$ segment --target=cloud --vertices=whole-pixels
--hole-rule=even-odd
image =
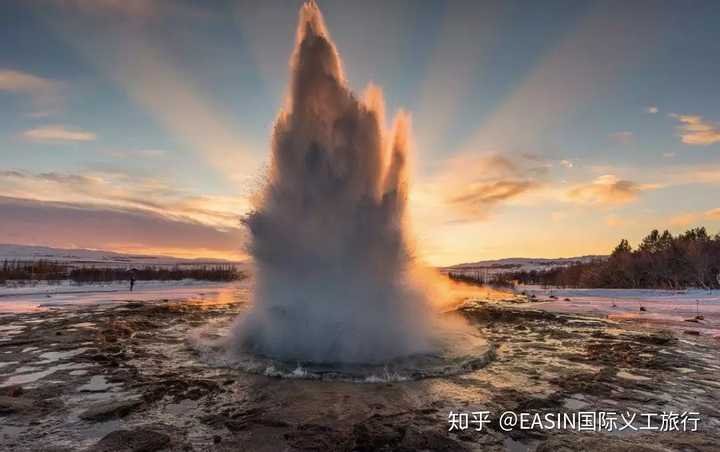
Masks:
[[[611,133],[610,138],[617,142],[622,144],[626,144],[632,141],[634,137],[634,136],[633,132],[629,131],[621,131],[619,132]]]
[[[195,222],[168,218],[149,211],[96,206],[79,203],[48,202],[0,196],[0,237],[10,242],[20,244],[36,244],[59,247],[74,247],[126,251],[164,253],[194,257],[230,257],[239,258],[243,256],[244,231],[239,228],[219,229]]]
[[[670,218],[669,222],[672,226],[685,227],[696,224],[699,224],[703,221],[716,221],[720,220],[720,208],[715,208],[706,211],[688,212],[677,215]]]
[[[68,202],[114,208],[144,210],[172,219],[195,222],[218,228],[232,228],[238,225],[240,216],[249,210],[249,201],[243,197],[213,196],[191,193],[173,186],[159,179],[129,175],[121,172],[92,172],[80,174],[57,172],[32,173],[14,170],[0,171],[0,192],[7,196],[49,202]]]
[[[28,73],[10,69],[0,69],[0,92],[8,92],[30,96],[34,106],[45,110],[32,113],[32,115],[45,115],[49,114],[49,110],[56,108],[59,101],[60,84],[55,81]]]
[[[420,184],[419,190],[423,192],[419,199],[426,202],[433,200],[436,205],[450,208],[444,217],[447,222],[459,222],[486,219],[499,207],[536,189],[542,185],[542,180],[548,171],[548,166],[540,159],[527,157],[514,159],[498,154],[470,155],[459,155],[448,161],[430,184]]]
[[[685,227],[695,223],[702,218],[702,214],[695,212],[685,213],[676,215],[670,218],[669,222],[671,226],[680,227]]]
[[[105,151],[107,154],[117,158],[127,159],[128,158],[149,158],[160,157],[165,155],[168,153],[162,149],[113,149]]]
[[[0,69],[0,91],[5,91],[18,93],[31,94],[42,92],[50,92],[56,90],[56,83],[51,80],[20,71],[5,69]]]
[[[706,218],[714,220],[720,220],[720,208],[715,208],[705,212],[704,214]]]
[[[30,141],[39,142],[58,142],[77,141],[81,142],[86,141],[94,141],[98,137],[93,133],[80,130],[71,130],[62,125],[48,125],[27,130],[22,134],[23,138]]]
[[[655,114],[659,112],[659,110],[657,106],[650,106],[646,108],[646,112],[651,114]]]
[[[680,164],[659,166],[655,168],[649,167],[644,169],[644,174],[649,178],[651,177],[657,180],[662,180],[664,186],[697,185],[716,185],[720,184],[720,165],[709,163],[685,165]]]
[[[690,145],[710,145],[720,142],[720,125],[703,119],[700,115],[679,115],[674,113],[669,115],[682,123],[678,126],[679,134],[683,143]]]
[[[676,153],[674,152],[665,152],[664,154],[663,152],[663,157],[666,158],[672,158],[676,157]]]
[[[585,184],[577,185],[567,192],[569,199],[579,204],[600,205],[619,205],[628,203],[636,200],[639,194],[644,190],[658,187],[654,185],[643,185],[627,180],[621,180],[613,175],[609,174],[598,177],[589,184]]]
[[[568,160],[561,160],[560,163],[560,165],[568,169],[573,167],[574,166],[572,162]]]
[[[531,189],[536,187],[536,183],[528,180],[521,180],[517,181],[510,180],[506,181],[501,181],[471,184],[466,187],[463,193],[449,199],[450,203],[462,206],[465,211],[469,213],[475,213],[479,215],[483,215],[487,213],[488,209],[517,196]]]

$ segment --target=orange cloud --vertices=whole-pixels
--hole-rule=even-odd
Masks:
[[[682,123],[682,125],[678,126],[680,138],[683,143],[691,145],[710,145],[720,142],[720,125],[703,119],[700,115],[685,115],[671,114],[669,115]]]
[[[702,218],[702,215],[696,212],[688,212],[690,213],[685,213],[674,216],[669,221],[672,226],[680,227],[684,227],[695,223]]]
[[[507,181],[500,181],[470,184],[465,188],[463,192],[449,199],[449,202],[462,208],[466,213],[475,215],[481,217],[487,215],[489,209],[503,202],[513,198],[537,186],[537,183],[529,180]]]
[[[703,221],[715,221],[720,220],[720,208],[716,208],[701,212],[689,212],[677,215],[669,219],[672,226],[685,227],[694,224],[698,224]]]
[[[547,172],[547,166],[533,158],[521,158],[513,159],[497,154],[485,154],[480,156],[462,155],[447,161],[441,170],[428,180],[414,185],[411,203],[421,223],[437,222],[444,223],[462,222],[487,219],[497,208],[522,196],[542,186],[542,179]]]
[[[51,92],[56,90],[57,86],[55,82],[51,80],[31,74],[19,71],[6,69],[0,69],[0,91],[4,91],[29,94],[33,95],[42,92]]]
[[[237,228],[219,229],[192,221],[168,218],[156,213],[134,209],[105,207],[76,203],[47,202],[5,197],[0,197],[0,237],[12,243],[42,245],[67,248],[85,248],[127,252],[163,253],[183,257],[225,257],[242,258],[245,254],[242,248],[245,238],[244,230]]]
[[[720,208],[714,208],[716,209],[712,209],[705,212],[705,216],[710,219],[715,220],[720,220]]]
[[[172,186],[162,180],[128,175],[121,173],[106,173],[100,172],[76,174],[58,172],[32,173],[21,171],[0,171],[0,192],[7,196],[38,201],[67,202],[99,206],[105,208],[116,208],[143,210],[172,219],[199,223],[221,229],[233,228],[238,226],[240,216],[249,210],[249,201],[243,197],[197,195]]]
[[[30,96],[35,107],[52,110],[57,107],[59,100],[60,84],[55,81],[28,73],[10,69],[0,69],[0,92],[8,92],[21,94]],[[40,111],[32,114],[34,116],[43,116],[47,115],[48,111]]]
[[[577,185],[567,192],[567,196],[573,201],[582,204],[599,205],[597,204],[612,205],[616,205],[625,204],[636,200],[639,194],[644,190],[657,187],[653,185],[643,185],[627,180],[620,180],[616,176],[608,174],[597,178],[589,184]]]
[[[62,125],[49,125],[26,130],[21,136],[27,140],[37,142],[56,142],[79,141],[93,141],[98,137],[93,133],[80,130],[71,130]]]

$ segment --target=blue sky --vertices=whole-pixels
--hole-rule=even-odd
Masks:
[[[413,115],[414,171],[411,208],[419,255],[436,264],[518,255],[547,257],[605,252],[624,236],[634,243],[651,228],[669,228],[675,232],[698,225],[720,230],[720,95],[720,3],[712,1],[668,2],[557,2],[319,1],[326,23],[341,54],[350,85],[360,94],[370,81],[383,88],[389,114],[402,107]],[[250,207],[249,198],[262,181],[273,121],[282,105],[300,1],[250,1],[32,0],[2,2],[0,21],[0,242],[103,248],[184,255],[242,256],[244,235],[237,219]],[[120,218],[132,218],[127,228],[97,226],[104,214],[117,225]],[[204,232],[187,235],[188,225]],[[141,227],[144,221],[164,228]]]

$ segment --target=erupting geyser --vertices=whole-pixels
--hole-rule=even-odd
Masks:
[[[405,223],[408,183],[406,168],[408,153],[409,123],[406,114],[398,114],[391,133],[385,130],[382,93],[371,85],[361,100],[355,97],[348,88],[339,57],[316,4],[311,1],[302,6],[291,66],[291,84],[286,104],[276,120],[272,144],[272,159],[268,180],[247,223],[251,236],[250,252],[256,265],[256,283],[252,311],[233,328],[233,347],[286,361],[329,363],[374,363],[432,350],[429,306],[425,295],[412,276],[414,264],[408,241]]]

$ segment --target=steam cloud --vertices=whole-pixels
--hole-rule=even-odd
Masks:
[[[396,116],[391,134],[385,130],[382,93],[377,87],[369,86],[362,100],[357,98],[348,89],[339,56],[327,31],[317,5],[311,1],[302,6],[291,64],[291,86],[286,104],[276,120],[272,144],[272,160],[267,183],[258,198],[255,210],[246,220],[252,239],[249,251],[256,264],[256,283],[253,306],[249,314],[233,326],[233,347],[280,359],[319,362],[371,363],[431,350],[428,297],[413,278],[414,264],[406,234],[405,217],[408,183],[406,167],[409,147],[409,118],[402,112]]]

